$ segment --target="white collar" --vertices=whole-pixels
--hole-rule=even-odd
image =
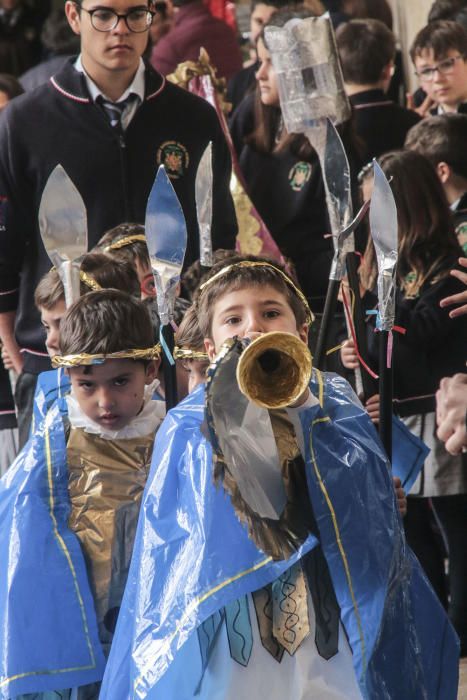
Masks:
[[[105,430],[98,424],[85,415],[80,407],[72,390],[70,394],[66,396],[68,412],[68,417],[72,428],[81,428],[88,433],[98,435],[102,438],[110,440],[143,437],[156,432],[158,428],[165,416],[165,403],[161,401],[152,400],[152,395],[161,382],[156,380],[146,387],[143,400],[144,404],[143,408],[137,416],[125,427],[118,431]]]
[[[101,94],[106,101],[115,102],[121,102],[127,98],[132,93],[138,96],[138,97],[142,103],[144,101],[145,93],[145,66],[141,57],[140,60],[139,65],[132,82],[122,95],[115,101],[107,97],[98,87],[86,72],[82,64],[81,55],[80,54],[74,64],[75,69],[79,72],[84,74],[88,90],[94,103]]]

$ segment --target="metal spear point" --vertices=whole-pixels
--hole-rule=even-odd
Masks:
[[[187,233],[186,224],[181,205],[162,164],[158,170],[147,204],[145,223],[145,230],[149,255],[154,276],[158,311],[161,323],[160,339],[166,356],[163,366],[167,410],[177,404],[177,394],[175,364],[172,356],[174,345],[174,332],[171,322],[173,322],[175,301],[187,244]]]
[[[374,183],[370,211],[370,224],[371,234],[375,247],[378,266],[378,316],[377,327],[380,332],[379,375],[380,412],[379,433],[390,460],[392,456],[392,414],[393,392],[393,375],[391,357],[391,344],[395,315],[395,279],[398,254],[398,232],[397,211],[394,197],[387,178],[376,161],[374,161]]]
[[[50,260],[57,270],[64,287],[66,307],[69,307],[80,295],[79,263],[82,256],[86,254],[88,248],[87,233],[87,217],[86,210],[82,197],[63,167],[59,164],[54,169],[48,179],[42,195],[39,210],[39,227],[43,243]]]
[[[212,203],[213,181],[212,154],[212,142],[209,143],[204,152],[199,164],[196,176],[195,185],[195,197],[198,223],[199,227],[200,249],[200,261],[202,267],[209,268],[213,266],[213,257],[211,231],[212,223]]]

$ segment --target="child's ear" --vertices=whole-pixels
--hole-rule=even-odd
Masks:
[[[448,181],[452,174],[452,170],[450,166],[445,162],[439,162],[436,166],[436,170],[439,178],[442,184],[444,184]]]
[[[299,327],[297,327],[297,329],[300,339],[306,344],[308,344],[308,339],[309,327],[307,323],[303,324]]]
[[[145,369],[145,384],[148,385],[152,383],[155,379],[157,375],[158,370],[160,363],[160,359],[158,360],[151,360],[148,364]]]
[[[217,353],[215,348],[214,341],[210,338],[205,338],[204,341],[204,345],[210,361],[211,363],[215,358]]]

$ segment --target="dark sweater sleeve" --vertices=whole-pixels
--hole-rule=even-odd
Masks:
[[[254,127],[254,92],[244,98],[240,103],[238,107],[234,112],[229,122],[229,128],[238,160],[245,145],[245,137],[253,131]]]
[[[213,114],[215,121],[213,147],[213,202],[212,225],[212,242],[214,250],[221,248],[231,250],[235,249],[235,243],[238,230],[236,215],[234,205],[230,191],[230,183],[232,168],[230,152],[217,115],[213,109]]]
[[[14,162],[15,148],[11,141],[9,115],[12,109],[11,105],[5,111],[0,120],[0,313],[17,309],[19,295],[20,273],[23,258],[24,244],[23,234],[24,220],[22,216],[20,187],[15,181],[15,174],[19,171],[18,164]]]
[[[458,293],[465,290],[465,285],[452,276],[448,275],[441,280],[425,289],[420,297],[416,299],[405,299],[400,292],[397,293],[396,302],[396,324],[405,328],[404,343],[415,348],[429,344],[431,348],[442,345],[447,334],[452,332],[453,328],[457,325],[459,332],[463,331],[464,338],[467,325],[467,317],[460,317],[452,320],[449,316],[450,308],[441,308],[439,304],[440,300],[447,296]]]

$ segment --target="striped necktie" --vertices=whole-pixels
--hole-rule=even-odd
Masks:
[[[120,102],[112,102],[104,99],[104,97],[100,94],[96,100],[106,114],[113,129],[122,130],[122,117],[124,112],[128,105],[130,105],[136,100],[137,96],[133,92],[129,96]]]

